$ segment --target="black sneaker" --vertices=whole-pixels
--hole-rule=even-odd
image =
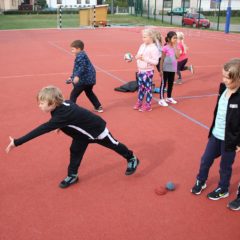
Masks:
[[[232,210],[236,210],[234,211],[240,210],[240,196],[234,200],[230,202],[229,202],[227,207],[231,209]]]
[[[229,192],[224,190],[220,188],[215,189],[213,192],[212,192],[207,195],[208,198],[212,200],[218,200],[222,198],[225,198],[229,196]]]
[[[103,110],[102,106],[98,106],[100,107],[94,109],[94,111],[101,113],[103,112]]]
[[[59,185],[60,188],[66,188],[75,183],[78,181],[78,176],[76,175],[70,175],[72,176],[67,176]]]
[[[140,161],[136,158],[138,157],[133,156],[135,157],[131,158],[128,162],[128,165],[126,170],[125,175],[130,175],[134,173],[136,171],[137,167],[138,166]]]
[[[204,190],[207,186],[205,180],[204,182],[199,180],[197,180],[195,185],[194,186],[191,190],[192,193],[196,195],[197,195],[201,194],[202,190]]]

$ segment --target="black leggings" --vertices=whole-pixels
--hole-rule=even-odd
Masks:
[[[170,98],[171,98],[172,94],[173,85],[175,76],[175,72],[165,72],[164,70],[163,75],[163,76],[160,87],[160,99],[164,99],[164,90],[167,84],[168,84],[167,91],[167,97]]]
[[[101,104],[98,99],[96,95],[95,95],[93,91],[93,86],[95,85],[74,85],[74,87],[70,95],[70,100],[76,103],[76,101],[79,95],[84,91],[87,97],[96,109],[101,106]]]
[[[127,160],[129,160],[134,157],[133,156],[133,152],[130,150],[123,144],[114,139],[110,132],[102,139],[93,139],[95,140],[87,139],[73,139],[72,142],[70,149],[70,163],[68,167],[68,173],[69,177],[72,174],[76,174],[78,173],[78,169],[79,167],[84,154],[88,146],[88,144],[92,143],[96,143],[101,145],[114,151],[120,155]]]
[[[183,60],[179,62],[178,61],[177,67],[177,71],[178,79],[182,79],[181,72],[182,71],[184,71],[188,69],[188,68],[189,67],[185,66],[188,60],[188,58],[187,58]]]

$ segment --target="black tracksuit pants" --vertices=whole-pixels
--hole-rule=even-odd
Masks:
[[[134,156],[132,151],[128,149],[125,145],[119,142],[113,138],[110,132],[102,139],[93,139],[95,140],[87,139],[73,139],[72,142],[70,149],[70,163],[68,167],[68,177],[72,174],[76,174],[78,173],[78,169],[79,167],[84,154],[88,146],[88,144],[92,143],[96,143],[113,150],[116,152],[128,161]]]
[[[76,103],[78,96],[84,91],[87,97],[93,105],[95,109],[99,108],[101,105],[101,104],[98,99],[96,95],[95,95],[93,91],[93,86],[95,85],[74,85],[74,86],[70,95],[70,100],[75,103]]]

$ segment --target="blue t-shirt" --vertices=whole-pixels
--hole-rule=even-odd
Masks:
[[[216,138],[221,140],[225,140],[225,136],[226,120],[226,116],[228,104],[228,100],[229,100],[226,96],[227,88],[221,96],[219,100],[217,113],[214,127],[212,133]]]

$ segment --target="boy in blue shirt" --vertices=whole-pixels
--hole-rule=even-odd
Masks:
[[[192,193],[197,195],[201,194],[202,190],[206,188],[206,181],[208,177],[209,171],[215,159],[221,156],[220,165],[220,180],[216,189],[208,194],[207,197],[212,200],[216,200],[228,197],[229,195],[229,188],[232,171],[232,165],[235,159],[236,153],[240,151],[240,58],[236,58],[231,60],[225,64],[224,64],[222,72],[223,77],[223,81],[220,85],[218,101],[215,108],[213,122],[209,134],[209,140],[204,153],[201,159],[200,167],[196,182],[191,191]],[[240,204],[239,200],[238,204]]]
[[[93,91],[93,87],[96,83],[96,73],[95,69],[87,55],[85,51],[84,50],[84,43],[80,40],[76,40],[71,43],[71,51],[76,57],[74,62],[74,66],[73,71],[71,76],[66,82],[67,84],[72,83],[73,85],[73,89],[70,95],[70,100],[75,103],[76,103],[77,97],[84,91],[86,95],[94,107],[94,110],[98,112],[103,112],[103,109],[97,97],[94,93]]]

